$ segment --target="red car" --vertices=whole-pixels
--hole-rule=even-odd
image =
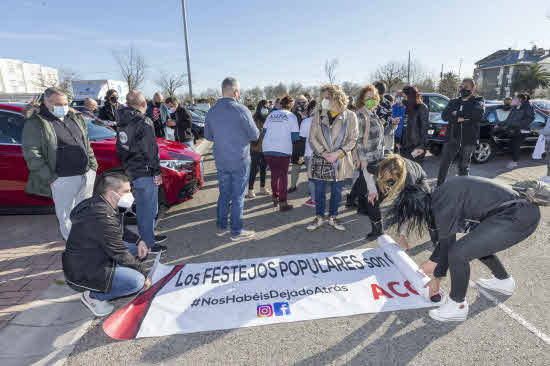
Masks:
[[[25,120],[22,114],[24,105],[6,104],[0,104],[0,213],[5,214],[52,212],[53,201],[48,198],[28,194],[24,191],[29,173],[22,152],[22,133]],[[161,162],[163,183],[159,192],[159,203],[169,206],[179,203],[191,198],[202,185],[203,170],[202,157],[182,144],[163,139],[157,139]],[[88,134],[99,166],[98,173],[120,166],[115,147],[116,133],[111,129],[88,121]]]

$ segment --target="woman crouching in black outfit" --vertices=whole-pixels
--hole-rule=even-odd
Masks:
[[[440,281],[450,269],[451,290],[448,301],[440,307],[429,312],[431,318],[441,321],[465,321],[468,313],[468,304],[465,299],[470,277],[470,261],[477,258],[490,269],[495,278],[478,280],[477,284],[484,288],[508,295],[514,293],[515,283],[495,254],[519,243],[531,235],[536,229],[540,220],[540,211],[538,205],[548,205],[550,201],[550,186],[544,183],[535,181],[525,181],[509,187],[481,177],[460,176],[449,180],[430,193],[421,185],[406,186],[396,200],[392,208],[391,220],[401,226],[408,222],[408,231],[416,230],[421,235],[426,225],[430,230],[430,236],[436,246],[431,258],[420,267],[427,274],[436,276],[425,286],[430,288],[430,296],[439,293]],[[475,222],[476,226],[458,240],[456,238],[457,233],[466,231],[466,222]]]

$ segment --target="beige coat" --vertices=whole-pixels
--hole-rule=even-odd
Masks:
[[[341,148],[345,154],[341,161],[336,176],[336,181],[342,181],[345,179],[353,177],[354,167],[352,156],[352,152],[357,142],[358,134],[358,122],[355,113],[349,110],[346,110],[337,116],[331,128],[333,140],[338,136],[343,125],[343,121],[347,119],[347,130]],[[335,152],[341,149],[329,150],[328,145],[323,135],[320,123],[330,126],[327,111],[317,111],[314,115],[310,131],[309,141],[310,145],[314,152],[321,154],[328,152]],[[308,168],[308,175],[311,179],[311,165]]]

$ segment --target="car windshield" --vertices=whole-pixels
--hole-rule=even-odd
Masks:
[[[550,110],[550,101],[548,100],[535,100],[537,101],[533,101],[533,105],[534,104],[538,107],[545,110]]]
[[[115,131],[107,127],[96,124],[91,121],[91,119],[87,119],[88,133],[90,141],[97,141],[111,139],[116,138],[116,134]]]

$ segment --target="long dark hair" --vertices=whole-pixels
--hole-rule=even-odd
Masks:
[[[253,117],[254,120],[265,120],[267,116],[262,116],[261,111],[262,107],[263,108],[269,109],[267,107],[267,100],[263,99],[259,101],[256,107]]]
[[[306,112],[308,117],[312,117],[315,111],[317,104],[316,100],[311,100],[308,105],[306,109]]]
[[[406,111],[409,116],[415,114],[419,107],[423,103],[422,100],[421,94],[416,86],[407,86],[403,88],[403,93],[407,96]]]
[[[407,236],[413,232],[417,232],[419,236],[423,235],[426,228],[433,228],[434,224],[431,209],[431,196],[430,192],[425,191],[423,187],[419,185],[406,185],[402,191],[397,197],[389,213],[389,221],[392,225],[397,224],[400,231],[403,225],[407,224]]]
[[[113,89],[109,89],[106,93],[105,97],[105,101],[108,102],[110,102],[110,99],[112,95],[116,93],[118,94],[117,90]]]

